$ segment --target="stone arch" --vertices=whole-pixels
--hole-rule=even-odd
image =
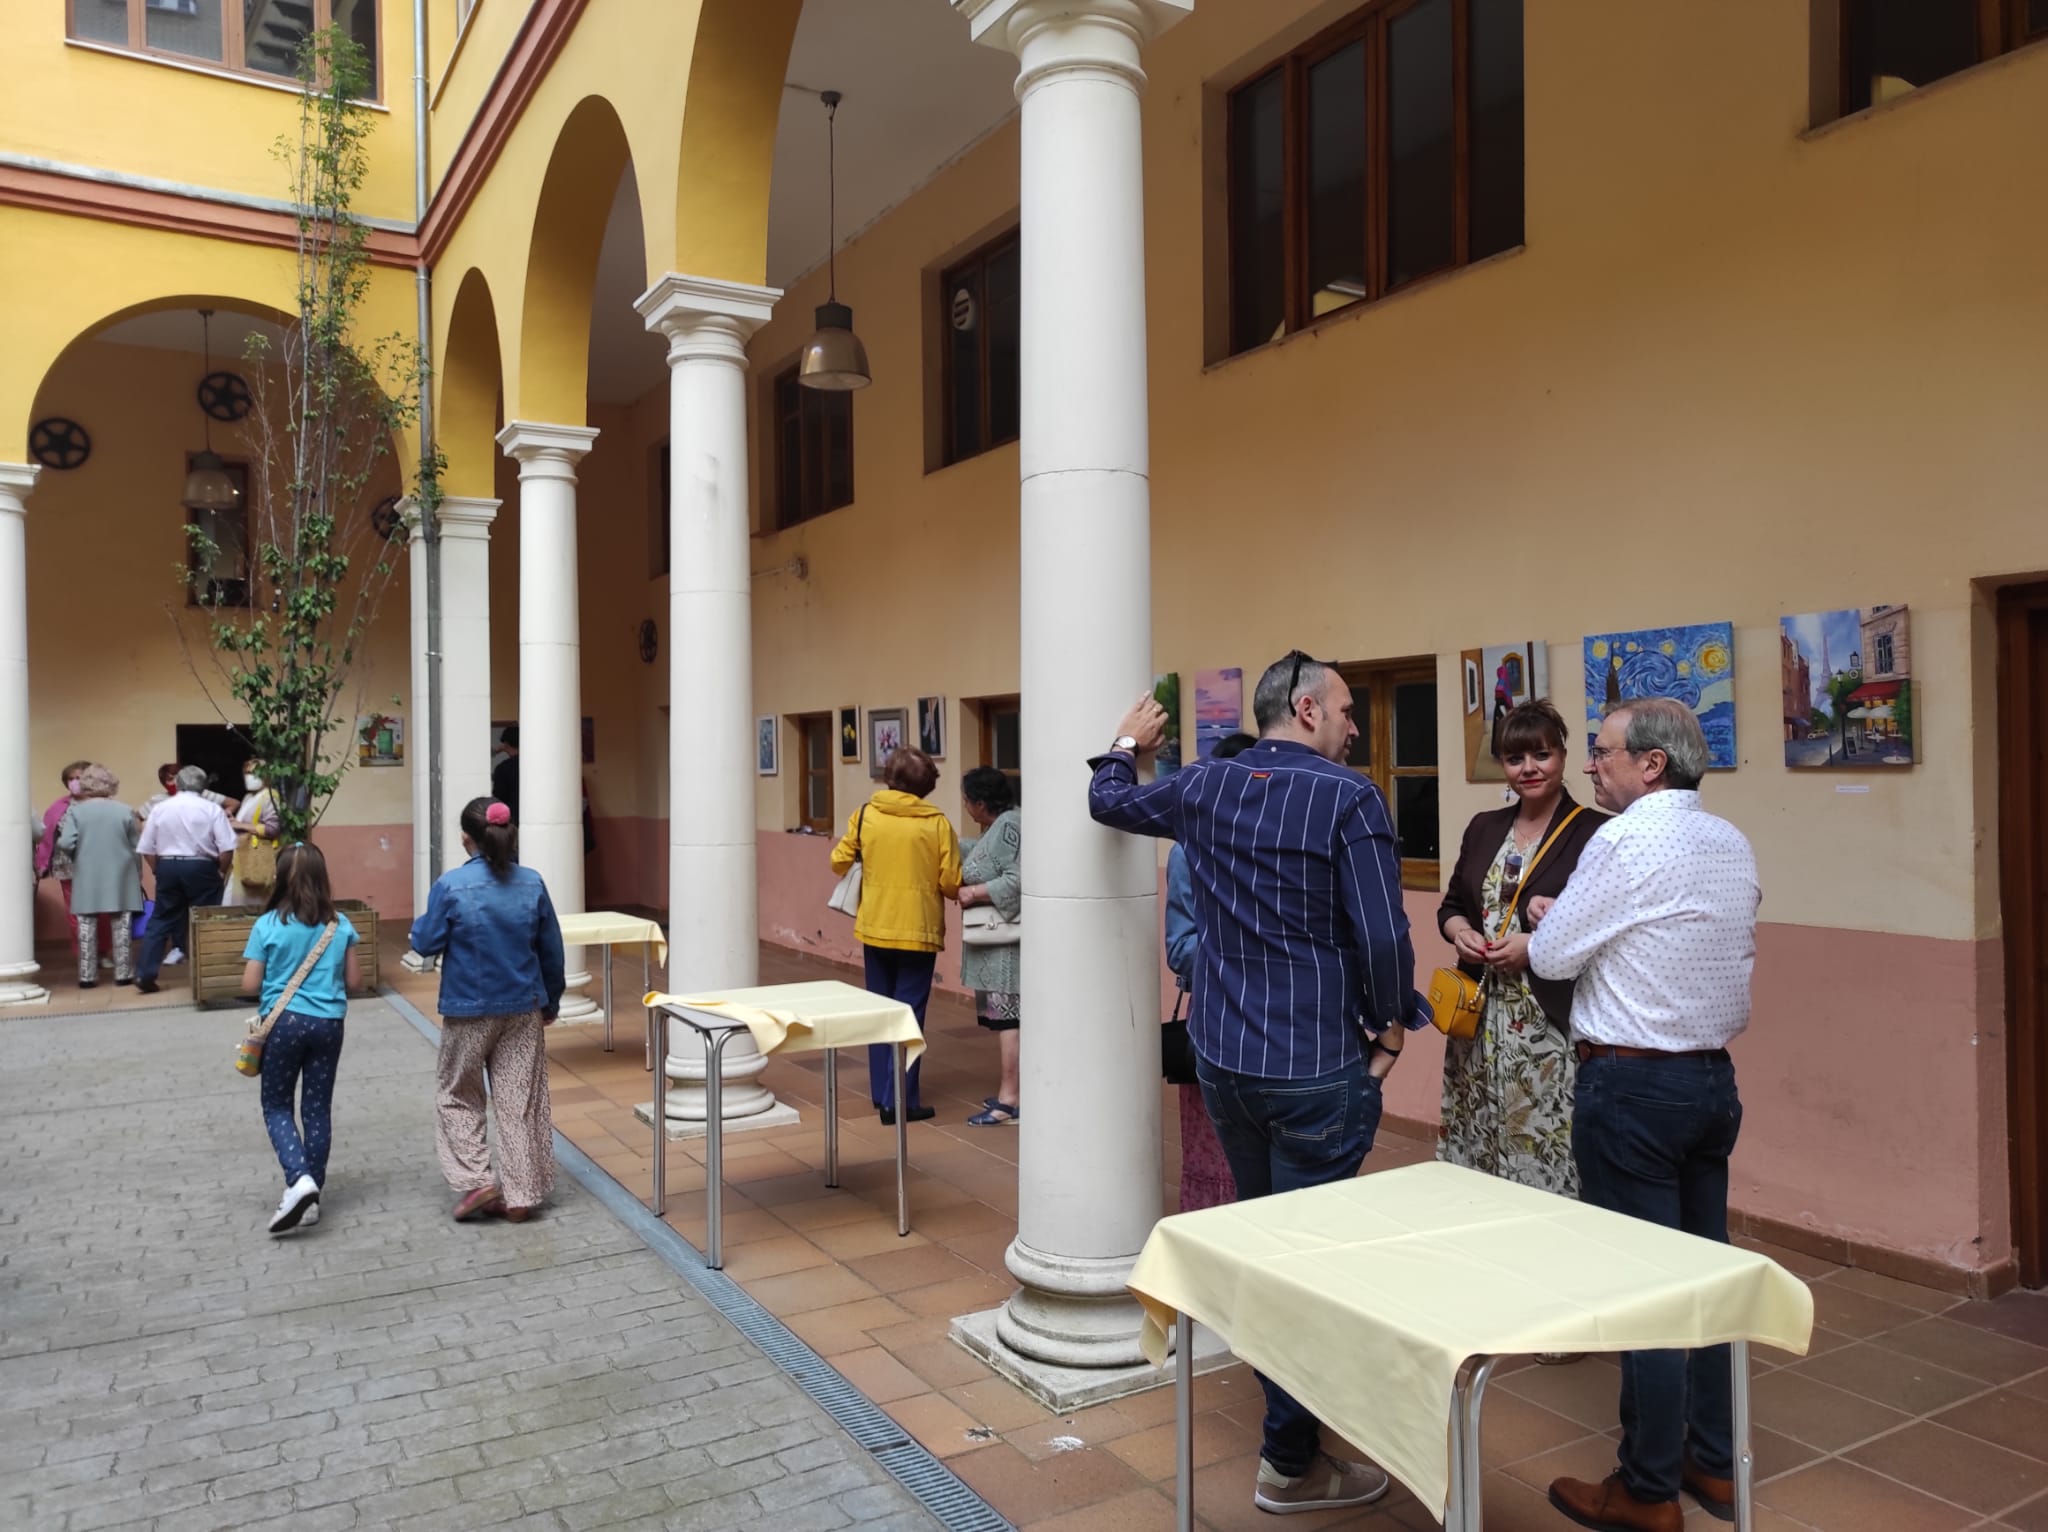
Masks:
[[[703,0],[686,89],[677,182],[675,240],[677,269],[685,274],[760,285],[766,281],[769,202],[777,125],[786,71],[803,0]]]
[[[451,311],[443,360],[437,372],[438,400],[435,435],[446,460],[443,489],[449,494],[487,498],[493,493],[497,454],[495,439],[502,386],[501,352],[497,314],[487,277],[474,266],[462,276]]]

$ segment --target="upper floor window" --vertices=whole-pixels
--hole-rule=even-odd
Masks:
[[[942,334],[946,336],[944,351],[944,460],[948,465],[1019,438],[1020,272],[1018,234],[1013,231],[945,273],[940,288]]]
[[[1840,113],[1844,115],[1871,107],[2048,35],[2048,0],[1840,0],[1839,30],[1842,60]]]
[[[792,367],[776,379],[773,392],[774,440],[774,528],[786,528],[851,504],[854,499],[852,391],[810,389],[799,385],[797,369]]]
[[[1523,28],[1521,0],[1387,0],[1355,15],[1230,94],[1227,133],[1230,351],[1255,347],[1351,304],[1376,299],[1422,277],[1512,248],[1523,240]]]
[[[277,78],[296,79],[300,43],[310,34],[336,24],[361,47],[368,62],[371,98],[378,96],[378,0],[69,0],[69,35],[75,39],[210,64],[235,71]]]

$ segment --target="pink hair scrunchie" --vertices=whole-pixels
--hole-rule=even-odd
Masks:
[[[511,824],[511,815],[509,806],[502,802],[494,801],[487,806],[484,816],[487,824],[495,826],[502,826]]]

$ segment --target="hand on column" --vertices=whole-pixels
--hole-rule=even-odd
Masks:
[[[1130,736],[1136,741],[1136,753],[1141,756],[1156,752],[1163,742],[1167,720],[1166,709],[1148,692],[1124,717],[1117,730],[1117,737]]]

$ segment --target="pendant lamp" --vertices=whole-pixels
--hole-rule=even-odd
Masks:
[[[202,407],[205,436],[203,451],[193,455],[182,497],[184,508],[197,512],[225,512],[238,508],[242,501],[241,489],[226,471],[222,458],[210,449],[210,414]],[[210,320],[213,310],[201,309],[205,375],[210,375]]]
[[[820,96],[828,116],[828,301],[816,309],[817,329],[802,351],[797,378],[802,387],[842,392],[866,387],[872,381],[864,346],[853,331],[853,310],[836,300],[836,109],[842,98],[838,91],[824,91]]]

